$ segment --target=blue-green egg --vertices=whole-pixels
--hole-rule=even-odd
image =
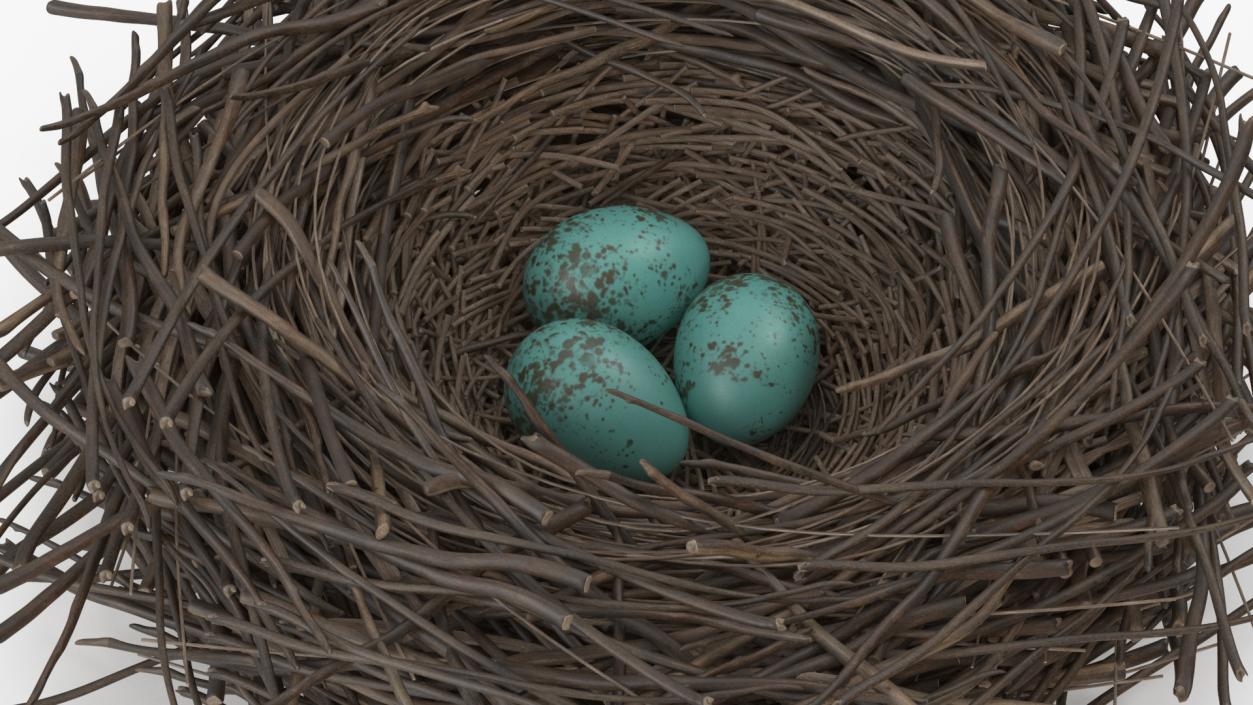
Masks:
[[[746,443],[757,443],[784,428],[802,408],[817,377],[819,336],[816,319],[800,293],[776,280],[759,274],[740,274],[718,281],[699,294],[683,317],[677,333],[674,360],[675,378],[690,419]]]
[[[561,222],[537,244],[529,256],[524,269],[523,295],[529,314],[540,324],[556,320],[580,318],[602,321],[622,330],[647,345],[653,342],[676,325],[690,302],[708,282],[709,250],[701,235],[683,220],[661,212],[633,206],[618,205],[593,209],[573,216]]]
[[[640,480],[647,477],[638,461],[645,459],[667,475],[679,465],[688,447],[688,430],[684,426],[608,393],[612,388],[682,416],[684,407],[674,384],[658,360],[636,339],[604,323],[583,319],[567,319],[546,324],[528,335],[514,352],[507,369],[562,445],[592,467],[615,471]],[[526,434],[534,431],[514,393],[507,393],[507,410],[516,426]]]

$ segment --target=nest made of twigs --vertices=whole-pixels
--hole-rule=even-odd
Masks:
[[[1100,0],[958,0],[954,2],[460,0],[269,2],[234,0],[142,15],[51,2],[58,13],[157,24],[161,43],[113,98],[99,104],[84,89],[65,103],[59,173],[2,222],[34,208],[44,230],[20,241],[5,229],[0,249],[38,294],[6,320],[0,381],[36,418],[0,471],[4,498],[55,490],[34,521],[3,524],[0,588],[46,581],[36,600],[0,625],[2,640],[63,593],[96,600],[151,620],[131,641],[110,641],[141,660],[79,694],[134,671],[154,672],[201,704],[233,694],[250,703],[795,703],[1061,703],[1072,688],[1111,686],[1097,703],[1166,668],[1186,697],[1199,645],[1217,636],[1221,678],[1244,672],[1231,632],[1248,610],[1227,611],[1224,578],[1251,558],[1225,555],[1221,541],[1253,525],[1247,467],[1236,459],[1252,417],[1245,372],[1253,356],[1247,223],[1252,130],[1232,118],[1251,98],[1211,51],[1217,35],[1191,21],[1196,3],[1166,2],[1130,23]],[[724,443],[700,430],[674,482],[642,483],[585,467],[547,439],[518,436],[502,412],[504,363],[530,326],[520,299],[521,264],[536,239],[564,216],[611,202],[640,204],[682,216],[708,238],[715,273],[766,271],[804,293],[824,334],[820,382],[794,425],[758,448]],[[54,343],[30,346],[51,327]]]

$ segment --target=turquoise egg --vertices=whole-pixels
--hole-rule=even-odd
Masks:
[[[754,444],[784,428],[801,409],[817,377],[819,338],[817,322],[801,294],[778,281],[757,273],[731,276],[707,287],[693,302],[680,322],[676,340],[674,364],[675,377],[689,418],[740,441]]]
[[[507,368],[538,413],[564,447],[594,468],[611,470],[640,480],[647,477],[638,461],[646,459],[666,475],[673,471],[684,457],[688,443],[688,428],[608,393],[612,388],[680,415],[685,412],[677,389],[658,360],[634,338],[604,323],[581,319],[571,319],[548,323],[528,335],[514,352]],[[512,391],[507,393],[507,410],[516,426],[526,434],[534,431]]]
[[[586,211],[560,222],[532,251],[525,266],[523,296],[531,317],[541,324],[561,319],[582,318],[602,321],[620,329],[648,345],[676,326],[688,305],[708,281],[709,251],[701,235],[683,220],[660,212],[633,206],[611,206]]]

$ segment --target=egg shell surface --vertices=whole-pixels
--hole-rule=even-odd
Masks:
[[[516,349],[508,366],[509,372],[564,448],[595,468],[611,470],[638,479],[648,479],[638,461],[646,459],[666,475],[673,471],[684,457],[688,443],[688,428],[608,393],[612,388],[683,416],[683,407],[678,391],[662,365],[642,344],[627,334],[604,323],[582,319],[568,319],[547,324],[529,334]],[[516,396],[508,390],[505,407],[516,426],[524,433],[535,432]]]
[[[705,285],[709,274],[709,251],[701,235],[683,220],[661,212],[635,206],[617,205],[587,210],[561,222],[537,244],[529,256],[524,271],[523,294],[529,314],[540,324],[562,319],[583,318],[602,321],[624,331],[648,345],[676,326],[688,305]]]
[[[709,286],[694,300],[681,321],[676,338],[674,376],[690,419],[746,443],[757,443],[784,428],[802,408],[816,379],[820,340],[816,319],[800,293],[772,278],[757,273],[730,276]]]

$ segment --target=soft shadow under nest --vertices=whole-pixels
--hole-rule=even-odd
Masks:
[[[1099,702],[1169,666],[1180,696],[1189,694],[1197,646],[1217,636],[1221,678],[1244,672],[1231,634],[1245,607],[1206,623],[1205,606],[1228,603],[1223,578],[1250,559],[1228,556],[1221,542],[1253,525],[1247,467],[1236,459],[1250,421],[1249,253],[1241,201],[1250,194],[1250,128],[1233,133],[1238,75],[1181,47],[1191,31],[1179,2],[1135,30],[1098,2],[903,2],[871,8],[819,2],[330,2],[238,3],[152,18],[51,3],[54,12],[158,22],[165,42],[115,98],[99,106],[82,88],[66,109],[60,173],[3,222],[34,209],[44,233],[22,242],[4,230],[0,250],[39,291],[8,320],[2,381],[38,418],[0,471],[3,498],[53,489],[35,520],[4,523],[0,584],[49,583],[29,607],[0,624],[0,639],[16,632],[62,593],[97,600],[154,621],[134,643],[107,642],[144,660],[80,692],[140,670],[198,698],[331,703],[1055,703],[1076,687],[1109,686]],[[587,468],[542,438],[519,438],[501,411],[503,365],[530,325],[520,299],[521,266],[531,245],[560,219],[587,207],[628,202],[684,217],[708,239],[717,275],[753,270],[782,278],[806,295],[824,330],[821,380],[794,426],[757,448],[727,446],[699,434],[674,483],[639,483]],[[54,215],[43,202],[60,189],[66,204]],[[30,347],[50,327],[53,343]]]

